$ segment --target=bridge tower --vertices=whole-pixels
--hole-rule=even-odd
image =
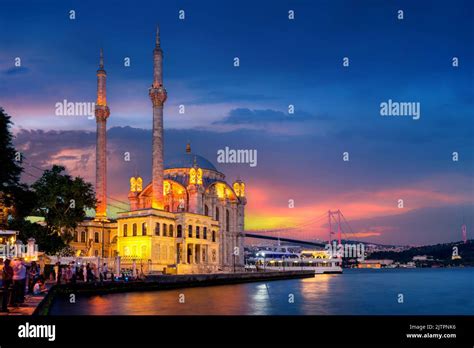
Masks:
[[[341,244],[342,239],[341,238],[341,234],[342,230],[341,225],[341,214],[340,210],[334,211],[329,210],[328,213],[328,222],[329,240],[329,244],[331,244],[332,240],[332,235],[336,233],[332,229],[332,222],[333,216],[337,216],[334,219],[337,225],[337,233],[338,245]]]

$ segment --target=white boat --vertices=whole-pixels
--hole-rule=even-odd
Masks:
[[[270,251],[264,250],[257,253],[255,258],[252,259],[257,270],[287,271],[300,270],[308,270],[313,271],[317,274],[338,274],[342,273],[342,259],[338,258],[329,258],[328,254],[324,251],[303,251],[300,253],[296,253],[284,250],[280,247],[276,250]]]

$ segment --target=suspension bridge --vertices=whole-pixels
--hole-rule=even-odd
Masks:
[[[354,233],[351,226],[343,214],[340,210],[329,210],[321,215],[291,227],[261,230],[246,230],[245,233],[246,238],[251,238],[292,243],[311,246],[323,247],[334,240],[341,244],[343,236],[346,241],[352,237],[354,240]],[[314,230],[319,229],[322,224],[326,224],[327,240],[316,239],[314,235]]]

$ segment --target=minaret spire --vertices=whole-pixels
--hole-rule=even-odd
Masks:
[[[99,68],[103,70],[104,68],[103,50],[104,49],[100,48],[100,57]]]
[[[155,45],[156,47],[160,47],[160,36],[159,25],[157,25],[156,34],[156,41]]]
[[[153,107],[153,121],[152,144],[152,208],[163,210],[164,208],[163,187],[164,177],[163,150],[164,146],[163,135],[163,105],[167,98],[167,92],[163,86],[162,71],[163,52],[160,46],[159,26],[157,26],[155,46],[153,53],[153,82],[151,87],[149,90],[149,94]]]
[[[107,152],[106,137],[107,119],[110,115],[110,111],[107,105],[106,98],[106,72],[104,69],[103,50],[101,47],[100,52],[99,68],[97,71],[97,99],[95,109],[95,114],[97,127],[96,140],[96,187],[95,187],[97,203],[96,208],[96,219],[101,220],[105,220],[107,216],[107,190],[106,186],[107,178]]]

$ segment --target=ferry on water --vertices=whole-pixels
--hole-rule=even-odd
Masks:
[[[279,247],[274,250],[262,250],[257,252],[254,258],[249,259],[249,263],[248,268],[255,268],[259,270],[290,271],[295,270],[313,270],[317,274],[338,274],[342,273],[342,259],[338,258],[330,258],[328,253],[324,250],[304,250],[299,253],[291,251],[286,247]]]

